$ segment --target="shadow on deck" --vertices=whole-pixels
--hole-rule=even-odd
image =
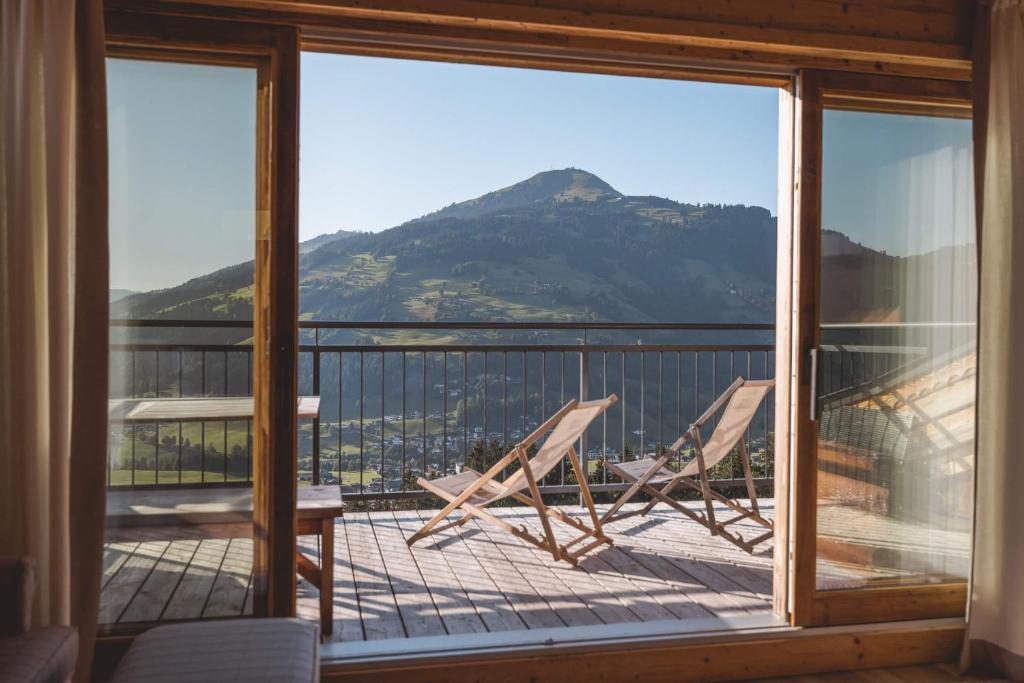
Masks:
[[[616,545],[597,550],[572,567],[487,524],[476,521],[422,540],[410,549],[405,542],[433,512],[429,511],[346,513],[335,525],[334,642],[343,642],[662,621],[771,615],[772,546],[765,541],[752,556],[721,539],[711,537],[704,528],[661,506],[645,518],[631,517],[605,527]],[[100,622],[116,624],[237,616],[251,614],[251,538],[212,538],[197,527],[140,528],[139,537],[106,545]],[[298,579],[298,616],[319,619],[317,589]],[[494,508],[495,514],[540,533],[537,515],[526,508]],[[300,546],[309,556],[318,556],[318,536],[300,537]],[[736,524],[745,536],[760,533],[757,525]],[[764,500],[761,507],[770,518],[774,508],[771,500]],[[570,514],[585,515],[583,507],[563,507]],[[558,533],[568,531],[556,523]]]

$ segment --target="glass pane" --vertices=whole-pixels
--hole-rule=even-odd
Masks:
[[[959,581],[966,579],[969,552],[975,419],[976,256],[970,120],[843,111],[824,112],[822,191],[821,345],[818,358],[818,411],[819,415],[817,584],[818,590]]]
[[[111,325],[107,527],[100,621],[109,625],[251,614],[252,527],[217,523],[229,513],[242,514],[251,496],[251,359],[256,153],[256,70],[251,68],[113,58],[107,60],[110,172]],[[198,527],[197,509],[209,513]]]

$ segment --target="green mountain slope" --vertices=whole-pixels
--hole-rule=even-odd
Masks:
[[[774,317],[775,220],[763,207],[691,205],[655,197],[624,196],[596,176],[574,168],[542,173],[517,184],[447,208],[379,233],[347,233],[300,254],[300,306],[303,318],[378,321],[682,321],[720,322],[769,321]],[[248,318],[251,312],[252,265],[248,262],[199,277],[174,288],[127,297],[114,305],[115,316],[173,318]]]

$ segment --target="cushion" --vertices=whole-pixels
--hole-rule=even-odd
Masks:
[[[294,683],[311,683],[319,680],[319,633],[316,623],[295,619],[241,618],[230,620],[213,620],[162,626],[148,631],[137,637],[119,665],[113,679],[114,683],[156,682],[223,683],[234,681]]]
[[[29,631],[17,636],[0,638],[0,682],[37,683],[62,683],[70,679],[75,667],[78,648],[77,630],[67,626],[55,626]]]

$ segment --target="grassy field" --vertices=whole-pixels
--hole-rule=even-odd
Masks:
[[[158,482],[155,473],[152,469],[135,469],[134,485],[151,485],[156,483],[165,484],[178,483],[178,470],[161,469]],[[133,485],[131,469],[117,469],[110,472],[110,486],[116,486]],[[203,483],[202,472],[198,470],[182,470],[180,482],[184,484],[198,484]],[[223,470],[217,471],[207,469],[205,484],[220,483],[224,481]],[[245,476],[234,476],[229,472],[227,481],[245,481]]]

